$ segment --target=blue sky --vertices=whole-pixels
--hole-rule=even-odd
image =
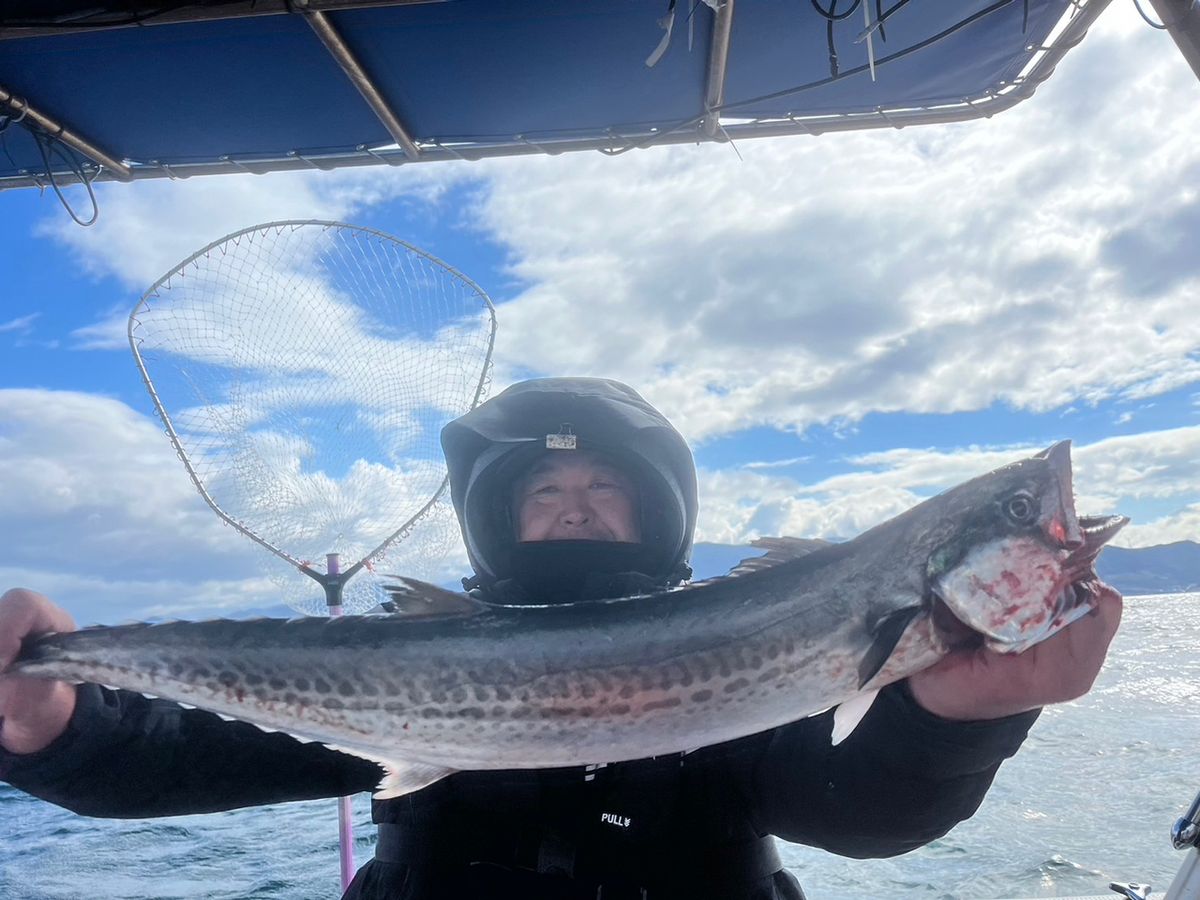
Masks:
[[[270,606],[281,598],[277,563],[222,525],[197,497],[161,431],[124,339],[125,320],[146,287],[210,240],[256,223],[288,218],[329,218],[377,228],[431,252],[476,280],[498,305],[495,386],[532,374],[597,374],[626,380],[665,411],[692,442],[701,470],[700,540],[738,544],[763,533],[848,537],[948,486],[1065,437],[1074,441],[1079,510],[1128,513],[1135,521],[1117,543],[1133,546],[1200,538],[1200,127],[1200,87],[1166,36],[1145,26],[1127,4],[1115,4],[1031,100],[988,121],[882,132],[746,141],[736,154],[727,146],[658,148],[608,159],[597,154],[264,176],[229,176],[99,187],[100,222],[82,230],[50,196],[27,190],[0,192],[0,537],[0,583],[43,589],[88,621]],[[460,548],[425,560],[416,546],[390,561],[407,572],[443,579],[464,565]]]

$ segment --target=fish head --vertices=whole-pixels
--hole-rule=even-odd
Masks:
[[[1078,517],[1075,513],[1069,441],[1062,441],[1039,454],[984,475],[941,495],[948,501],[945,520],[951,526],[927,561],[926,582],[935,610],[934,619],[947,643],[958,643],[967,630],[990,649],[1006,653],[1017,653],[1043,640],[1094,608],[1101,586],[1093,565],[1101,549],[1129,520],[1122,516]]]

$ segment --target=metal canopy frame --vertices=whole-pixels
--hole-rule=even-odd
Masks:
[[[0,85],[0,110],[4,110],[17,124],[27,118],[47,134],[106,169],[112,179],[124,181],[132,180],[133,175],[129,166],[119,161],[110,153],[102,149],[85,137],[75,132]]]
[[[1200,6],[1193,0],[1151,0],[1151,4],[1160,18],[1164,27],[1172,37],[1195,74],[1200,78]]]
[[[296,8],[357,89],[409,161],[419,161],[421,153],[397,115],[327,15],[326,11],[433,2],[438,0],[294,0],[266,0],[262,2],[249,1],[217,6],[184,8],[163,11],[143,19],[134,14],[134,21],[112,20],[102,27],[120,28],[292,13]],[[131,167],[86,138],[42,112],[0,84],[0,108],[16,121],[28,118],[47,133],[100,167],[94,180],[128,181],[142,174],[135,176]],[[0,41],[17,38],[72,33],[90,30],[82,26],[55,29],[11,27],[0,29]],[[10,181],[0,178],[0,189],[30,185],[18,179]],[[60,184],[78,181],[77,177],[55,175]],[[44,186],[35,175],[32,186]],[[188,177],[177,173],[173,177]]]
[[[0,87],[0,111],[14,123],[27,116],[47,137],[57,139],[82,157],[74,172],[21,171],[15,175],[0,176],[0,190],[99,181],[189,177],[208,174],[257,173],[386,164],[396,166],[417,162],[600,150],[611,154],[648,146],[846,131],[962,121],[993,116],[1030,97],[1080,39],[1111,0],[1072,0],[1065,14],[1043,44],[1023,47],[1031,56],[1017,77],[955,102],[928,106],[888,107],[829,114],[791,114],[768,118],[739,117],[737,108],[751,101],[727,101],[725,87],[731,39],[735,28],[735,0],[724,0],[714,13],[705,69],[702,110],[694,117],[665,126],[606,128],[601,134],[532,137],[519,134],[497,139],[415,138],[369,71],[344,40],[329,13],[378,7],[424,5],[432,0],[257,0],[140,13],[136,11],[100,24],[107,29],[288,14],[302,16],[395,143],[389,146],[358,145],[351,151],[316,152],[295,150],[240,158],[230,154],[211,161],[176,163],[119,158],[114,148],[104,147],[67,121],[61,121],[38,108],[38,97],[18,97],[13,90]],[[11,16],[0,30],[0,45],[23,37],[97,30],[95,25],[55,28],[14,26]],[[871,57],[871,69],[913,51],[906,50],[891,56]],[[1187,0],[1154,0],[1156,7],[1189,7]],[[867,70],[865,65],[840,72],[832,81]],[[693,8],[693,14],[708,8],[706,4]]]
[[[405,155],[409,161],[419,161],[421,153],[397,115],[325,13],[313,10],[303,14],[326,48],[337,61]]]
[[[718,111],[723,103],[725,78],[727,67],[735,0],[725,0],[716,15],[710,49],[705,97],[705,107],[706,113],[701,129],[708,138],[716,138],[720,128]]]
[[[200,0],[196,3],[163,4],[160,0],[146,0],[142,3],[122,2],[120,11],[104,10],[101,5],[88,10],[73,21],[47,25],[37,15],[23,21],[17,14],[9,14],[6,25],[0,25],[0,40],[59,35],[92,31],[98,28],[128,28],[244,18],[305,12],[332,12],[392,6],[410,6],[441,2],[445,0],[215,0]],[[27,4],[36,10],[41,5],[30,0]],[[16,8],[19,2],[9,0],[9,6]]]

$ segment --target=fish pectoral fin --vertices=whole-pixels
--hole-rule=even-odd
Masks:
[[[883,667],[910,623],[923,610],[921,605],[909,605],[888,612],[868,622],[868,629],[872,637],[872,642],[859,665],[859,687],[863,688]]]
[[[378,755],[358,749],[326,743],[327,748],[374,762],[384,770],[384,775],[372,796],[377,800],[385,800],[403,796],[420,790],[455,772],[456,770],[434,764],[398,759],[385,759]]]
[[[832,744],[836,746],[846,739],[855,729],[865,716],[871,707],[879,692],[877,688],[856,695],[838,706],[835,710],[832,732]]]
[[[463,616],[476,614],[487,609],[487,605],[465,594],[447,590],[425,582],[402,576],[395,576],[400,583],[382,585],[397,608],[395,614],[413,617]]]

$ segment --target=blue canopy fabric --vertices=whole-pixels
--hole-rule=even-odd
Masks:
[[[93,178],[137,178],[367,164],[594,149],[613,151],[656,144],[910,124],[991,115],[1029,96],[1109,0],[736,0],[570,0],[458,0],[382,3],[347,9],[345,0],[327,0],[323,15],[413,143],[406,151],[301,12],[244,15],[246,4],[198,3],[192,21],[178,3],[163,6],[174,18],[145,13],[138,28],[113,19],[90,19],[97,2],[58,0],[55,20],[0,11],[0,189]],[[648,65],[670,22],[672,27],[662,56]]]

